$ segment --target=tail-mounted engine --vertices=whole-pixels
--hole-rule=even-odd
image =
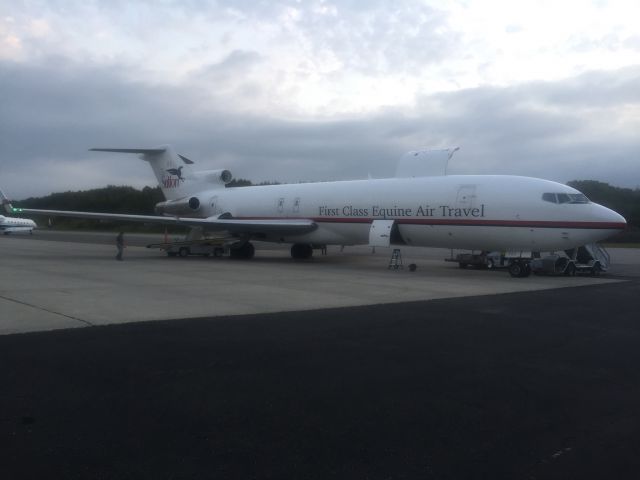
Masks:
[[[186,215],[198,212],[201,206],[201,202],[198,197],[192,196],[192,197],[166,201],[157,203],[155,207],[156,214],[167,215]]]
[[[198,213],[203,203],[201,199],[196,196],[188,196],[178,199],[165,201],[156,204],[155,209],[156,213],[162,215],[192,215]],[[221,188],[232,180],[232,173],[228,170],[221,169],[217,170],[210,170],[193,172],[189,179],[195,186],[197,192],[200,187],[201,191],[215,189],[217,184]]]
[[[232,175],[230,171],[225,169],[220,169],[218,170],[209,170],[194,172],[193,176],[199,181],[205,182],[209,184],[214,183],[225,185],[232,181]]]

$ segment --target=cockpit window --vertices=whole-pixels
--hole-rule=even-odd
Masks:
[[[579,194],[568,194],[571,199],[571,203],[578,204],[588,203],[590,202],[588,198],[583,194],[581,193],[577,193]]]
[[[575,194],[569,193],[550,193],[543,193],[542,200],[553,203],[560,204],[585,204],[590,202],[588,198],[584,194],[580,193]]]

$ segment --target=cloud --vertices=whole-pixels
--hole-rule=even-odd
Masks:
[[[295,10],[298,15],[291,15],[285,26],[294,37],[300,37],[315,56],[332,55],[338,64],[351,71],[371,75],[394,73],[415,73],[448,57],[459,45],[460,35],[449,28],[446,13],[422,3],[404,0],[395,3],[392,10],[387,2],[360,2],[322,3]]]
[[[265,62],[261,56],[250,51],[238,51],[194,75],[217,80],[217,89],[210,92],[209,83],[196,81],[182,86],[131,81],[125,66],[76,63],[56,56],[39,63],[0,62],[0,103],[0,184],[14,198],[114,184],[143,185],[153,184],[153,177],[145,163],[123,156],[87,152],[90,147],[143,147],[170,143],[189,158],[193,158],[201,168],[229,168],[237,176],[254,180],[313,181],[393,176],[397,159],[405,152],[419,147],[462,147],[451,162],[449,173],[489,173],[528,175],[563,181],[590,178],[630,187],[640,186],[640,141],[637,135],[640,125],[640,68],[628,68],[613,72],[590,72],[564,81],[527,83],[508,87],[483,87],[420,96],[413,107],[386,107],[368,113],[321,117],[296,117],[260,114],[233,105],[251,98],[234,87],[242,84],[242,73]]]

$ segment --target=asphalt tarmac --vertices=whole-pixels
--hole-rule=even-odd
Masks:
[[[611,249],[614,266],[605,278],[533,277],[513,280],[504,272],[461,270],[442,261],[443,250],[402,249],[408,260],[420,264],[417,272],[387,270],[387,253],[353,249],[301,263],[291,262],[283,246],[271,246],[250,263],[199,258],[169,259],[139,246],[150,242],[147,235],[129,235],[125,262],[113,261],[113,234],[49,232],[2,240],[5,254],[0,265],[0,330],[31,333],[0,335],[0,479],[199,479],[203,478],[310,479],[543,479],[638,478],[640,469],[640,344],[637,299],[640,292],[640,257],[637,250]],[[201,318],[157,320],[179,310]]]
[[[2,478],[180,479],[193,478],[507,479],[638,478],[640,467],[640,331],[637,312],[640,289],[637,279],[619,283],[508,294],[324,310],[139,323],[0,336],[0,466]]]
[[[128,245],[122,262],[115,261],[114,235],[110,233],[55,234],[55,238],[69,238],[75,241],[51,241],[55,232],[38,232],[32,235],[0,237],[4,254],[0,263],[0,335],[131,322],[311,310],[515,292],[617,282],[620,278],[612,273],[596,278],[588,276],[511,278],[507,272],[457,268],[457,264],[442,261],[450,254],[449,250],[403,247],[402,252],[405,264],[417,263],[417,270],[387,268],[392,249],[378,249],[374,255],[369,247],[328,247],[328,255],[315,255],[311,260],[296,262],[290,258],[287,245],[257,245],[256,257],[250,261],[205,257],[169,258],[160,251],[137,246],[135,242],[157,243],[159,237],[124,235]],[[636,270],[640,270],[640,251],[636,251]],[[620,269],[617,263],[610,272]]]

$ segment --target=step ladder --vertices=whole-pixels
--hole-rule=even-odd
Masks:
[[[604,272],[609,269],[610,263],[610,256],[606,249],[602,246],[596,243],[588,244],[583,246],[593,259],[599,261]]]
[[[388,269],[403,269],[403,266],[401,253],[400,249],[394,249],[391,256],[388,267]]]

